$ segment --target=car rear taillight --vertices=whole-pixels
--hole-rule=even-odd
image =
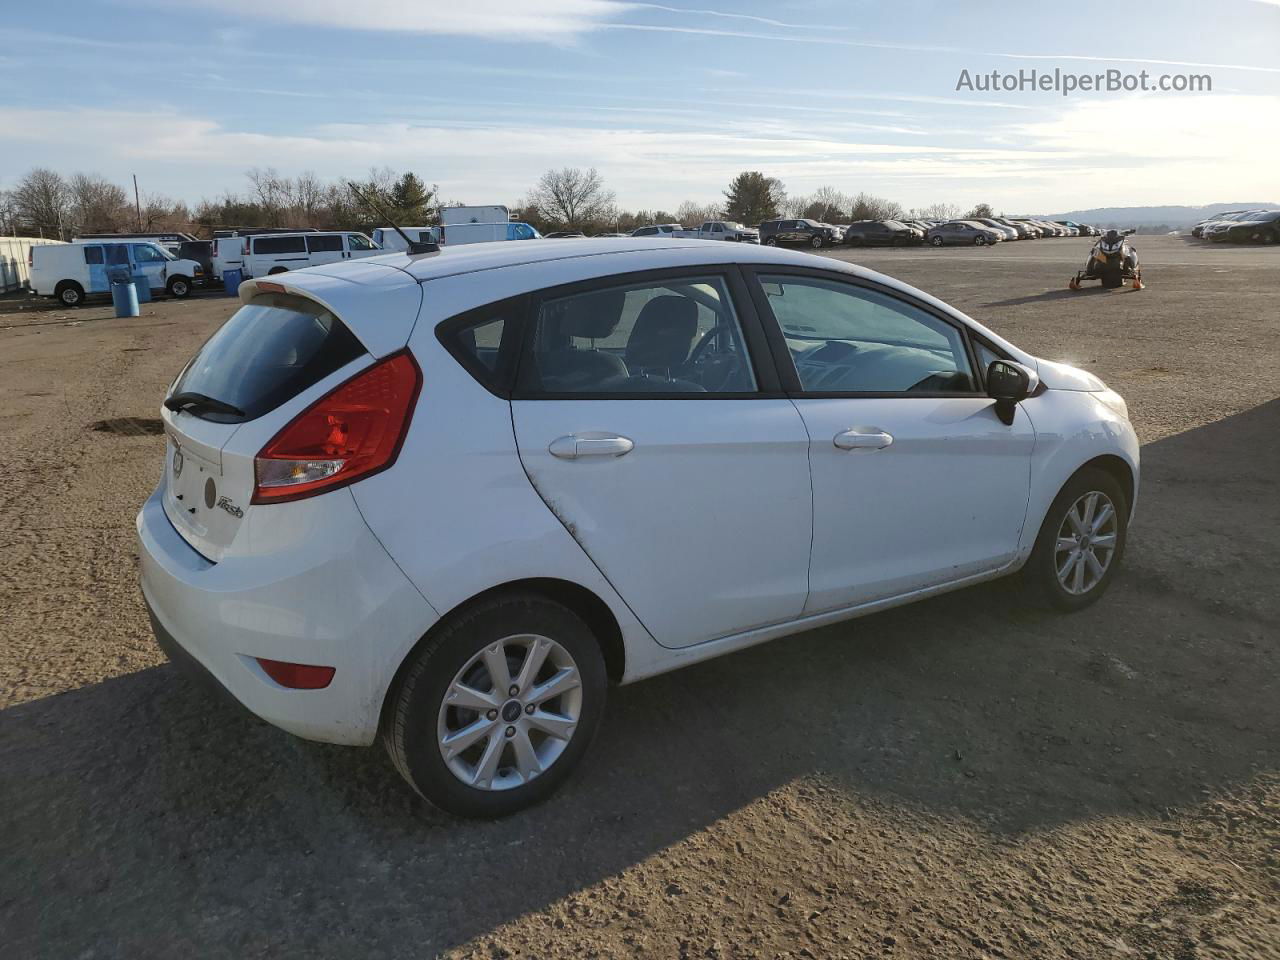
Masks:
[[[385,358],[333,390],[291,421],[255,457],[255,487],[251,503],[264,504],[302,499],[340,487],[388,468],[395,462],[408,429],[422,380],[419,368],[407,350]]]

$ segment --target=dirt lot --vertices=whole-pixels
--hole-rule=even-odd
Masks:
[[[1036,353],[1088,366],[1126,396],[1145,446],[1143,487],[1126,570],[1104,602],[1071,618],[1030,612],[1000,583],[774,643],[614,692],[603,732],[582,776],[548,805],[499,823],[456,822],[412,798],[381,752],[299,742],[183,682],[154,646],[136,588],[132,517],[160,474],[161,440],[147,431],[169,378],[234,305],[224,298],[150,304],[137,320],[110,320],[108,307],[24,309],[20,300],[0,301],[0,515],[0,956],[70,958],[306,956],[661,957],[1280,957],[1280,442],[1280,248],[1213,249],[1171,238],[1141,239],[1149,289],[1069,294],[1064,287],[1088,244],[1082,240],[1025,242],[989,249],[837,252],[935,292]]]

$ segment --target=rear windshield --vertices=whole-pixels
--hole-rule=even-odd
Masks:
[[[218,422],[236,422],[253,419],[269,412],[366,352],[361,344],[339,319],[316,302],[287,294],[261,294],[240,309],[203,345],[172,387],[171,396],[183,393],[197,393],[239,409],[244,415],[216,412],[197,406],[187,407],[190,413]]]

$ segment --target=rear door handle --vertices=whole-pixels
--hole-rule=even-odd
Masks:
[[[630,452],[634,447],[633,441],[623,436],[600,433],[591,433],[578,435],[568,435],[557,438],[547,447],[550,453],[559,459],[572,460],[587,457],[620,457]]]
[[[894,437],[879,428],[871,427],[854,427],[835,435],[833,440],[835,447],[846,450],[861,449],[877,450],[882,449],[891,445]]]

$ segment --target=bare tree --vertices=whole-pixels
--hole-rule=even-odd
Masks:
[[[69,239],[71,197],[66,182],[57,172],[46,168],[35,168],[24,176],[13,190],[14,205],[20,229],[30,231],[41,236],[49,236],[61,239]]]
[[[722,219],[721,205],[714,203],[701,203],[694,201],[684,201],[676,208],[676,221],[689,226],[697,226],[707,221]]]
[[[17,210],[16,197],[12,191],[0,190],[0,235],[16,236],[18,232],[17,225]]]
[[[958,205],[950,203],[934,203],[913,211],[919,216],[931,219],[954,219],[960,216],[962,210]]]
[[[296,178],[292,192],[297,212],[295,219],[300,226],[320,226],[319,220],[325,199],[325,187],[313,171],[305,171]]]
[[[594,168],[587,170],[566,167],[559,170],[548,170],[530,192],[524,206],[535,211],[540,219],[561,228],[580,228],[615,220],[615,194],[604,187],[603,179]]]
[[[858,194],[853,200],[851,212],[851,219],[855,221],[860,220],[874,220],[895,219],[904,215],[904,209],[897,202],[874,196],[864,192]]]
[[[819,187],[810,197],[800,198],[799,209],[795,216],[826,222],[836,222],[843,221],[854,203],[847,194],[831,186]]]
[[[77,232],[115,232],[127,228],[134,220],[134,210],[124,189],[100,176],[78,173],[71,177],[68,183],[71,206],[71,217]]]

